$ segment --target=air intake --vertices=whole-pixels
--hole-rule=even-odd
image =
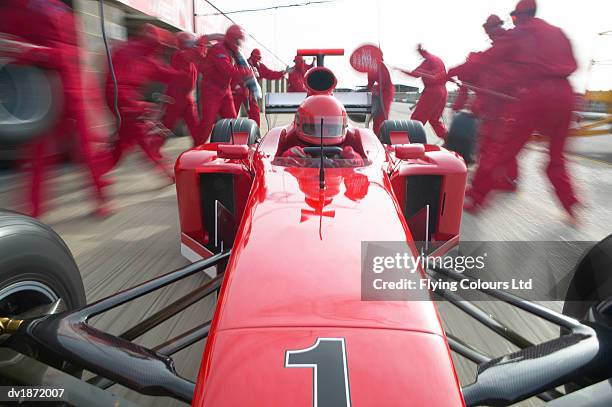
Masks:
[[[317,67],[309,70],[307,73],[305,78],[308,95],[327,94],[331,94],[336,86],[337,82],[335,75],[328,68],[322,67]]]

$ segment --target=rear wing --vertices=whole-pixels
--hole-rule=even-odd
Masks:
[[[265,114],[285,114],[295,113],[298,107],[306,97],[306,92],[294,92],[292,93],[267,93],[265,96]],[[370,114],[372,105],[372,92],[338,92],[332,95],[343,104],[348,114]]]

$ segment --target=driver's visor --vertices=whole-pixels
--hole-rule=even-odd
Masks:
[[[320,138],[320,137],[327,138],[335,138],[344,136],[346,133],[347,124],[345,118],[334,116],[332,117],[322,117],[308,118],[305,122],[303,121],[301,125],[303,134],[313,137]]]

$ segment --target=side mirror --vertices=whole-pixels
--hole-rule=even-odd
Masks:
[[[219,158],[232,159],[236,159],[240,160],[248,158],[249,149],[247,145],[241,144],[221,144],[217,146],[217,154]]]
[[[425,148],[423,144],[400,144],[395,146],[395,154],[397,158],[402,160],[423,158],[425,155]]]

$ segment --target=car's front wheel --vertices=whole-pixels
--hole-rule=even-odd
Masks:
[[[12,212],[0,211],[0,316],[7,317],[18,316],[38,307],[52,303],[59,299],[63,301],[67,309],[73,309],[86,304],[84,288],[79,270],[67,246],[55,232],[35,219]]]
[[[589,313],[597,312],[602,319],[612,321],[612,235],[609,235],[589,249],[577,264],[568,288],[563,309],[563,313],[579,320],[588,320],[592,317]]]

